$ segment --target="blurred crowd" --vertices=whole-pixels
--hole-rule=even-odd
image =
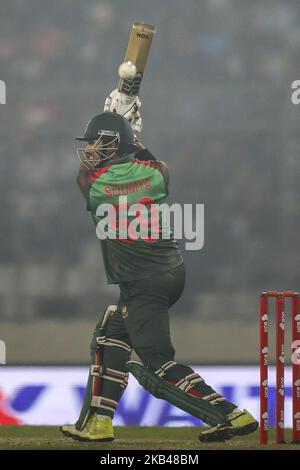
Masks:
[[[102,110],[105,97],[117,84],[117,69],[125,54],[131,24],[138,20],[155,23],[157,30],[141,92],[144,127],[142,139],[154,154],[169,164],[171,175],[170,202],[205,203],[205,247],[200,252],[184,252],[188,272],[186,294],[175,311],[202,315],[197,310],[197,299],[204,293],[240,292],[300,288],[297,258],[299,230],[299,122],[300,110],[290,102],[290,82],[300,78],[298,65],[300,45],[300,3],[296,0],[250,0],[241,2],[237,0],[140,1],[136,0],[54,0],[50,2],[35,0],[11,0],[0,5],[0,78],[7,84],[7,105],[0,105],[0,179],[1,203],[0,258],[0,315],[7,319],[41,316],[63,318],[94,315],[100,304],[111,301],[115,290],[107,289],[97,240],[76,183],[77,161],[75,135],[81,134],[89,118]],[[231,313],[221,310],[213,315],[227,316]]]

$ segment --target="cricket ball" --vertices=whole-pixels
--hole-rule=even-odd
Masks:
[[[118,70],[119,76],[123,79],[128,79],[132,80],[135,77],[136,73],[136,66],[130,61],[120,64],[119,71]]]

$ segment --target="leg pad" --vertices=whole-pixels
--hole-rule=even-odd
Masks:
[[[169,384],[148,368],[141,364],[135,361],[128,361],[126,364],[126,370],[132,374],[144,388],[157,398],[163,399],[171,403],[186,412],[192,415],[210,425],[214,426],[226,422],[227,418],[226,414],[215,406],[204,400],[192,396],[173,385]]]

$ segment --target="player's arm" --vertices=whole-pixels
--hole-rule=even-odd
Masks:
[[[135,134],[134,139],[134,143],[138,149],[139,149],[135,155],[135,159],[136,158],[140,160],[147,161],[151,160],[155,161],[157,160],[154,156],[141,142]]]
[[[167,188],[168,190],[169,178],[169,174],[168,167],[166,163],[156,158],[141,142],[135,134],[135,138],[134,142],[135,144],[139,149],[135,155],[135,156],[138,160],[149,161],[155,161],[156,168],[162,173]]]

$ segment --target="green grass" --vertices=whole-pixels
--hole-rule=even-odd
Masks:
[[[300,445],[291,444],[275,445],[275,434],[274,430],[270,430],[270,444],[263,446],[259,446],[259,435],[258,431],[242,438],[237,437],[224,443],[204,444],[200,443],[198,439],[200,429],[196,427],[178,428],[134,427],[115,427],[115,440],[110,443],[81,443],[66,437],[60,433],[58,427],[48,426],[4,426],[0,428],[0,450],[29,450],[33,449],[48,450],[136,450],[181,450],[206,450],[264,449],[280,450],[287,449],[300,450]],[[288,443],[291,439],[291,430],[286,430],[286,439]]]

